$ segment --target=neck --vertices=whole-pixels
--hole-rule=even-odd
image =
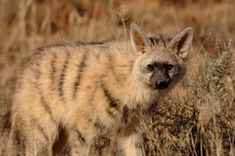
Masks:
[[[138,106],[139,104],[142,109],[145,109],[155,101],[157,97],[158,93],[157,91],[142,83],[137,77],[130,74],[126,82],[122,96],[125,101],[123,102],[130,108],[134,108]]]
[[[105,72],[106,72],[104,77],[103,78],[104,83],[111,96],[119,101],[124,106],[125,104],[128,108],[133,109],[140,106],[143,110],[146,108],[156,100],[158,93],[157,91],[147,86],[142,82],[138,78],[133,72],[133,66],[135,62],[136,58],[136,56],[131,50],[129,45],[125,44],[119,44],[113,43],[115,44],[111,45],[110,51],[111,52],[107,54],[107,64]]]

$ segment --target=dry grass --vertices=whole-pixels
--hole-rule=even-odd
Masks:
[[[235,122],[234,107],[235,109],[234,96],[234,73],[230,72],[235,69],[232,58],[233,52],[230,51],[226,45],[225,49],[219,54],[219,58],[215,60],[212,60],[207,64],[200,66],[200,73],[193,79],[184,84],[184,87],[190,89],[185,95],[180,97],[173,95],[167,97],[167,99],[161,99],[155,109],[153,118],[149,125],[149,131],[145,137],[147,141],[154,142],[156,143],[151,148],[147,147],[147,151],[153,155],[157,153],[161,155],[175,155],[176,153],[185,155],[189,153],[192,155],[234,155],[235,151],[234,147],[235,143]]]
[[[173,34],[181,31],[184,27],[192,26],[195,32],[194,43],[194,49],[188,62],[189,66],[188,74],[182,83],[174,90],[172,94],[165,99],[160,101],[154,110],[153,118],[147,121],[147,131],[144,135],[145,140],[144,149],[148,155],[235,155],[235,90],[235,72],[234,61],[235,59],[233,45],[234,41],[228,42],[230,39],[235,38],[235,19],[233,15],[235,14],[235,2],[232,0],[183,0],[179,1],[167,0],[161,0],[157,1],[151,0],[131,0],[127,1],[123,0],[116,1],[112,0],[99,0],[95,1],[89,0],[0,0],[0,110],[0,116],[5,113],[11,102],[14,89],[14,84],[21,60],[27,55],[29,51],[43,44],[53,42],[67,38],[84,41],[100,41],[118,38],[128,36],[129,24],[133,22],[137,23],[147,31],[158,33],[164,33]],[[105,151],[102,141],[98,141],[97,149]],[[1,121],[1,127],[9,128],[9,123]],[[3,135],[3,129],[0,129],[1,135]],[[0,139],[0,143],[5,141]]]

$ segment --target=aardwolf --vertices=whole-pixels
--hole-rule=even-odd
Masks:
[[[62,130],[66,135],[61,143],[66,149],[67,154],[72,155],[85,156],[89,155],[89,149],[94,139],[98,136],[108,134],[116,137],[118,141],[123,147],[123,154],[127,156],[137,156],[144,155],[137,146],[141,141],[139,134],[141,133],[140,122],[141,114],[145,110],[161,96],[166,93],[185,75],[186,67],[184,60],[187,56],[191,48],[193,35],[192,28],[187,28],[173,37],[165,36],[161,35],[157,36],[146,34],[135,24],[131,24],[130,36],[130,40],[124,40],[114,41],[98,44],[64,43],[51,45],[40,48],[31,54],[24,66],[18,80],[12,108],[12,123],[10,135],[8,143],[8,155],[16,155],[17,151],[17,144],[20,144],[24,154],[28,156],[35,155],[45,152],[49,155],[55,155],[54,145]]]

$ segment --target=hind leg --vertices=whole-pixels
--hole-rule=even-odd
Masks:
[[[53,155],[52,150],[52,146],[55,139],[57,133],[55,124],[51,123],[51,121],[46,119],[46,117],[44,120],[40,120],[36,118],[32,118],[32,116],[23,116],[19,114],[13,118],[13,120],[10,135],[8,143],[8,155],[11,156],[18,155],[19,153],[23,153],[23,155],[30,156],[35,156],[42,153],[46,153],[46,155]]]
[[[48,101],[40,94],[38,92],[34,91],[29,92],[24,90],[16,95],[13,103],[12,110],[12,122],[14,123],[12,126],[11,143],[12,141],[14,146],[17,143],[14,143],[17,139],[24,145],[19,148],[23,148],[24,154],[32,156],[37,155],[42,153],[46,153],[46,155],[53,155],[52,150],[52,146],[54,142],[58,132],[57,130],[59,121],[54,115],[55,113],[51,108]],[[27,98],[23,98],[27,95]],[[31,90],[32,88],[28,89]]]
[[[29,154],[30,153],[31,155],[32,151],[34,155],[46,155],[51,156],[53,155],[52,148],[54,142],[58,132],[57,127],[56,125],[47,120],[43,120],[41,121],[34,121],[35,125],[33,123],[30,128],[31,129],[27,129],[32,131],[30,135],[27,135],[27,146],[25,147],[29,147],[28,149],[26,148]]]
[[[11,130],[8,141],[7,154],[9,156],[21,155],[32,156],[36,155],[35,142],[34,136],[33,134],[33,130],[29,128],[30,125],[25,123],[28,123],[26,122],[21,120],[17,120],[20,118],[17,118],[13,117],[12,123]],[[17,117],[19,117],[18,115]]]
[[[7,142],[7,147],[6,151],[7,149],[7,154],[8,156],[12,156],[16,154],[13,153],[16,151],[15,148],[14,142],[15,144],[14,140],[15,136],[15,129],[12,125],[11,128],[9,136]]]

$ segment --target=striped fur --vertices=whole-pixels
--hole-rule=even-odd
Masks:
[[[76,97],[76,96],[80,83],[82,74],[86,65],[87,57],[88,57],[88,53],[84,53],[82,57],[82,61],[80,63],[78,67],[78,70],[75,82],[74,83],[74,88],[73,95],[75,99]]]
[[[61,151],[65,151],[69,155],[79,155],[84,156],[89,155],[89,149],[95,138],[107,134],[111,134],[117,137],[125,146],[124,150],[125,155],[141,155],[135,147],[140,127],[141,113],[153,103],[162,92],[169,92],[168,88],[164,90],[160,90],[153,87],[151,83],[159,78],[158,74],[147,72],[146,65],[151,62],[159,62],[164,65],[157,67],[159,73],[164,68],[165,62],[171,63],[175,66],[171,72],[161,72],[166,74],[173,80],[183,75],[185,70],[183,60],[178,54],[181,49],[182,43],[174,43],[181,41],[181,38],[168,38],[161,36],[146,36],[134,25],[131,30],[136,29],[136,33],[132,33],[131,41],[116,41],[94,44],[80,43],[60,43],[43,47],[36,50],[27,60],[19,78],[14,100],[12,108],[12,122],[11,133],[8,144],[8,149],[9,155],[16,155],[16,138],[24,138],[19,140],[25,144],[25,155],[37,155],[44,152],[48,155],[53,155],[55,149],[59,149],[62,145],[59,139],[64,143],[63,147]],[[140,56],[136,50],[143,50]],[[170,45],[176,45],[176,50]]]

